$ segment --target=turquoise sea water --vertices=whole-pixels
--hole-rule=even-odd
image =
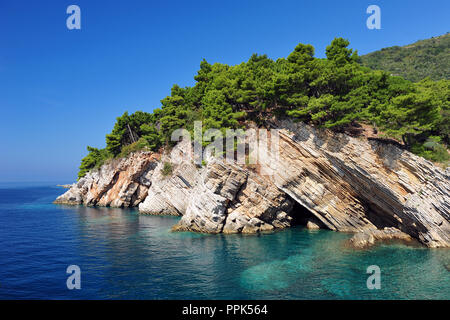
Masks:
[[[132,210],[59,206],[50,203],[65,190],[54,187],[32,186],[0,186],[0,299],[450,299],[450,249],[430,249],[394,244],[379,245],[369,250],[355,251],[346,247],[345,242],[351,235],[329,231],[309,231],[299,227],[264,235],[204,235],[186,232],[174,233],[169,230],[177,221],[177,217],[143,216]],[[68,290],[66,286],[66,267],[74,264],[81,268],[81,290]],[[371,265],[378,265],[381,270],[381,290],[368,290],[366,284],[368,276],[366,269]]]

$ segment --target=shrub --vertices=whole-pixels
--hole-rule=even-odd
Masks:
[[[126,157],[132,153],[146,149],[148,149],[148,144],[146,139],[142,138],[137,141],[137,142],[127,145],[123,147],[121,152],[118,156],[119,158]]]
[[[173,171],[173,167],[171,163],[169,162],[164,162],[163,168],[162,171],[161,170],[163,176],[167,176],[171,175]]]
[[[411,149],[412,152],[429,160],[447,165],[450,161],[450,156],[447,149],[444,145],[440,143],[439,137],[430,137],[424,144],[418,143],[414,144]]]

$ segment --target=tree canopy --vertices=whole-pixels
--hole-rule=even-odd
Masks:
[[[265,55],[253,54],[248,61],[234,66],[218,63],[211,64],[204,60],[200,63],[200,69],[195,77],[196,85],[188,87],[173,86],[170,95],[161,100],[161,107],[150,113],[139,111],[130,115],[126,112],[118,118],[111,133],[106,135],[106,148],[101,150],[88,147],[89,155],[82,160],[79,177],[109,158],[123,156],[132,151],[144,148],[155,151],[169,143],[173,130],[183,128],[193,132],[193,122],[200,119],[203,123],[203,129],[216,128],[220,130],[241,128],[252,121],[260,123],[273,117],[289,118],[338,131],[343,131],[356,122],[367,122],[375,125],[389,136],[403,141],[411,150],[432,160],[443,161],[449,158],[444,145],[450,143],[449,113],[450,105],[450,80],[433,81],[428,79],[415,83],[379,70],[372,70],[360,64],[357,52],[349,48],[349,41],[337,37],[326,49],[326,59],[314,58],[314,49],[312,45],[299,44],[287,58],[272,60]],[[438,148],[439,156],[434,155]]]

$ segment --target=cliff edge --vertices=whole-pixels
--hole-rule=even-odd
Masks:
[[[80,205],[122,207],[138,207],[141,214],[167,214],[183,216],[172,229],[212,233],[254,233],[286,228],[300,221],[310,228],[326,228],[331,230],[357,233],[352,242],[359,247],[372,243],[374,239],[415,239],[429,247],[450,247],[450,168],[443,170],[428,161],[394,145],[350,136],[289,121],[280,121],[272,124],[279,133],[279,151],[275,153],[270,150],[261,154],[257,166],[248,166],[211,159],[205,166],[195,166],[190,156],[191,146],[186,143],[180,143],[169,152],[162,154],[147,152],[135,152],[127,158],[113,160],[83,177],[64,194],[56,199],[55,203]],[[171,169],[169,173],[163,168],[168,162]]]

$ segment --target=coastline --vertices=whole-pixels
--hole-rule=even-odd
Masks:
[[[76,183],[63,195],[58,198],[54,203],[118,207],[137,207],[142,214],[177,215],[183,217],[172,230],[211,233],[256,233],[292,227],[300,220],[311,229],[320,228],[355,233],[352,243],[356,248],[374,245],[376,241],[389,239],[416,240],[428,247],[450,247],[449,203],[450,199],[450,169],[443,170],[430,162],[395,146],[378,141],[355,138],[347,135],[314,128],[305,124],[285,121],[277,123],[280,133],[280,155],[268,152],[263,155],[257,167],[228,163],[211,157],[205,166],[198,166],[193,163],[192,149],[190,143],[182,142],[172,149],[157,154],[150,152],[136,152],[126,158],[114,160],[93,171]],[[163,166],[170,162],[172,169],[169,175],[164,174]]]

